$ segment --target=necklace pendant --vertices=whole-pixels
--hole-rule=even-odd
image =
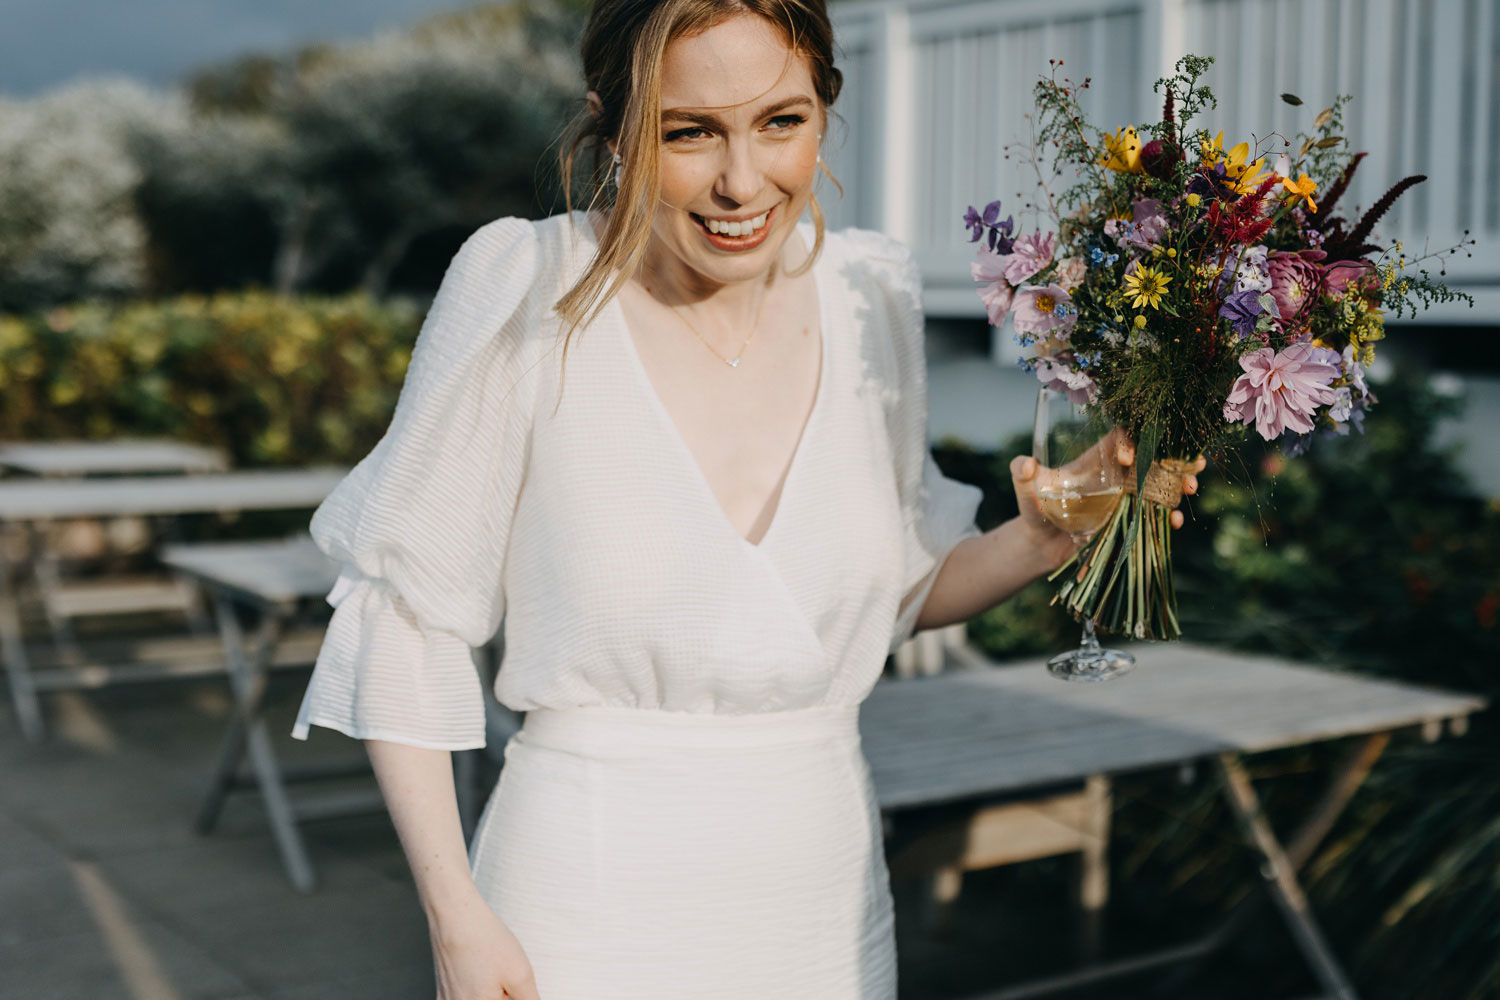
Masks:
[[[737,367],[741,359],[737,357],[736,359],[726,361],[730,367]]]

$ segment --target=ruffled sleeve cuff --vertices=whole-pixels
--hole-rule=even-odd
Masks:
[[[430,749],[465,750],[486,745],[482,685],[470,645],[452,631],[422,626],[402,596],[387,582],[346,566],[326,599],[334,609],[292,732],[293,737],[306,740],[310,725],[324,726],[358,739],[377,739]]]

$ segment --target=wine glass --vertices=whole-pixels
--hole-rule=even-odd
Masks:
[[[1117,460],[1115,451],[1121,437],[1104,414],[1074,402],[1067,393],[1043,387],[1039,390],[1034,424],[1032,455],[1038,464],[1035,485],[1042,514],[1055,526],[1068,533],[1076,545],[1082,546],[1111,519],[1123,493],[1128,469]],[[1128,652],[1099,646],[1092,619],[1085,616],[1080,648],[1050,658],[1046,667],[1053,676],[1072,681],[1099,681],[1118,676],[1132,669],[1136,659]]]

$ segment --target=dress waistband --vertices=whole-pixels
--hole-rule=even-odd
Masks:
[[[519,737],[524,744],[603,758],[637,756],[641,751],[685,749],[730,750],[790,746],[858,737],[859,705],[825,705],[825,706],[733,715],[608,706],[583,706],[560,709],[535,708],[527,712]]]

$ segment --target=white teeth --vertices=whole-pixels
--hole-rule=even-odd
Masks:
[[[752,219],[741,222],[727,222],[705,218],[706,227],[713,233],[735,237],[748,235],[762,228],[765,224],[769,213],[764,213]]]

